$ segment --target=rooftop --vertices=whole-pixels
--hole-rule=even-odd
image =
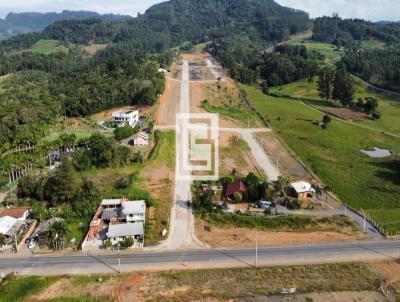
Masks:
[[[114,112],[112,113],[112,117],[127,117],[134,116],[139,114],[139,111],[137,110],[128,110],[124,111],[120,111]]]
[[[140,200],[136,201],[122,201],[122,213],[125,215],[134,214],[138,214],[145,213],[146,209],[146,205],[144,200]]]
[[[310,184],[306,182],[302,181],[300,182],[291,183],[291,185],[297,193],[313,192],[314,190]]]
[[[101,203],[102,206],[111,206],[111,205],[115,206],[120,205],[122,200],[120,199],[103,199]]]
[[[20,207],[18,208],[12,208],[0,209],[0,218],[2,217],[9,216],[14,218],[18,218],[22,217],[29,208],[25,207]]]
[[[0,218],[0,234],[2,234],[8,236],[13,236],[20,230],[23,225],[24,227],[24,223],[15,218],[9,216],[5,216]]]
[[[240,180],[236,180],[228,185],[226,191],[226,195],[229,196],[233,195],[234,193],[238,192],[242,193],[246,191],[247,189],[243,182]]]
[[[143,236],[144,234],[144,227],[143,223],[128,223],[124,224],[113,224],[109,225],[108,230],[107,236],[110,237],[118,237],[135,236],[139,236],[137,235]]]

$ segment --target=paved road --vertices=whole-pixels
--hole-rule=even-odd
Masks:
[[[242,139],[246,141],[250,148],[251,152],[258,164],[264,172],[267,177],[269,181],[276,181],[280,175],[280,174],[277,168],[256,139],[255,136],[255,132],[245,131],[239,131],[240,135],[241,135]]]
[[[377,240],[366,242],[354,242],[308,245],[261,248],[258,249],[258,265],[286,265],[360,261],[377,261],[398,258],[400,254],[400,241],[385,241]],[[132,272],[140,270],[154,270],[200,268],[251,267],[255,264],[255,249],[238,249],[228,250],[204,249],[204,250],[170,251],[141,254],[120,254],[122,272]],[[21,275],[50,275],[96,273],[114,273],[119,271],[117,252],[110,254],[97,254],[61,256],[35,256],[27,258],[0,258],[0,273],[16,272]]]
[[[171,223],[169,239],[161,247],[166,250],[176,250],[192,248],[198,248],[202,247],[200,241],[196,239],[194,227],[194,217],[192,212],[192,208],[187,206],[187,202],[191,200],[191,186],[192,182],[191,177],[192,172],[189,170],[183,171],[180,166],[181,165],[176,164],[174,190],[174,203],[171,215]],[[190,113],[189,92],[189,66],[188,61],[183,61],[181,86],[180,107],[180,113]],[[176,163],[183,162],[183,154],[180,152],[176,152]],[[181,137],[177,136],[178,145],[180,146],[184,143]],[[187,179],[181,179],[182,175]]]

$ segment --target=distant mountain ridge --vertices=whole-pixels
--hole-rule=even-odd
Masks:
[[[65,10],[60,13],[55,12],[41,13],[34,12],[20,13],[9,13],[4,20],[0,18],[0,41],[16,35],[24,33],[42,31],[47,26],[57,21],[70,20],[82,20],[90,18],[96,18],[108,22],[125,20],[132,17],[126,15],[104,14],[102,15],[98,13],[89,11],[73,11]]]

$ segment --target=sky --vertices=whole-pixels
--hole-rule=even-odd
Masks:
[[[358,18],[367,19],[373,21],[385,20],[394,21],[400,21],[400,0],[275,0],[280,4],[309,12],[312,18],[324,15],[331,15],[336,11],[342,18]],[[36,12],[61,11],[64,9],[73,10],[86,10],[95,11],[101,13],[113,13],[126,14],[136,16],[138,12],[144,12],[147,8],[156,3],[161,2],[161,0],[11,0],[0,0],[0,18],[3,18],[9,12],[23,12],[32,11]]]

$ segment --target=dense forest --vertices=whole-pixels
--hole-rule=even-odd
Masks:
[[[348,50],[344,56],[343,61],[349,71],[360,76],[364,80],[377,86],[388,89],[400,92],[400,49],[395,47],[391,47],[384,49],[358,50],[354,49]]]
[[[400,43],[400,22],[396,23],[386,23],[388,24],[375,23],[363,20],[355,19],[345,19],[343,20],[337,16],[331,17],[322,17],[318,18],[314,21],[313,38],[315,41],[332,43],[341,46],[351,46],[354,41],[359,40],[377,39],[386,43]]]
[[[66,10],[59,13],[54,12],[46,13],[9,13],[4,20],[0,18],[0,40],[6,39],[12,36],[24,33],[35,32],[41,31],[47,26],[55,22],[65,20],[83,20],[89,18],[97,18],[107,22],[117,21],[127,19],[132,17],[126,16],[109,14],[101,15],[95,12],[85,11],[70,11]]]
[[[272,53],[263,53],[258,49],[252,45],[251,41],[245,38],[229,41],[222,39],[208,45],[208,51],[222,61],[225,68],[229,69],[233,78],[243,83],[254,84],[260,77],[265,80],[268,87],[272,87],[281,85],[301,79],[313,77],[318,71],[316,60],[321,58],[321,55],[313,51],[309,51],[303,46],[277,45]]]
[[[135,18],[110,22],[97,18],[58,21],[48,26],[40,33],[29,33],[13,37],[0,43],[0,75],[13,75],[3,83],[0,92],[0,145],[14,145],[24,141],[35,142],[48,124],[57,117],[63,115],[72,117],[85,116],[104,109],[122,105],[143,103],[153,104],[164,89],[164,78],[158,71],[159,66],[168,66],[173,58],[170,49],[188,41],[193,44],[225,38],[225,50],[230,49],[232,45],[239,48],[238,37],[246,37],[246,44],[254,53],[242,48],[234,58],[234,63],[244,52],[249,60],[231,68],[231,72],[240,74],[234,77],[245,82],[254,82],[259,74],[264,75],[270,71],[265,68],[271,58],[253,55],[263,47],[285,39],[290,35],[310,28],[310,23],[307,13],[283,7],[271,0],[208,0],[202,1],[172,0],[152,7],[146,13]],[[314,74],[313,67],[309,67],[303,48],[291,53],[274,54],[272,60],[277,61],[276,73],[282,83]],[[23,51],[33,46],[39,39],[51,39],[61,41],[68,47],[68,51],[45,54]],[[77,45],[86,45],[92,43],[108,43],[108,47],[91,57],[86,55]],[[290,77],[277,70],[288,60],[292,62],[294,70],[290,70]]]

